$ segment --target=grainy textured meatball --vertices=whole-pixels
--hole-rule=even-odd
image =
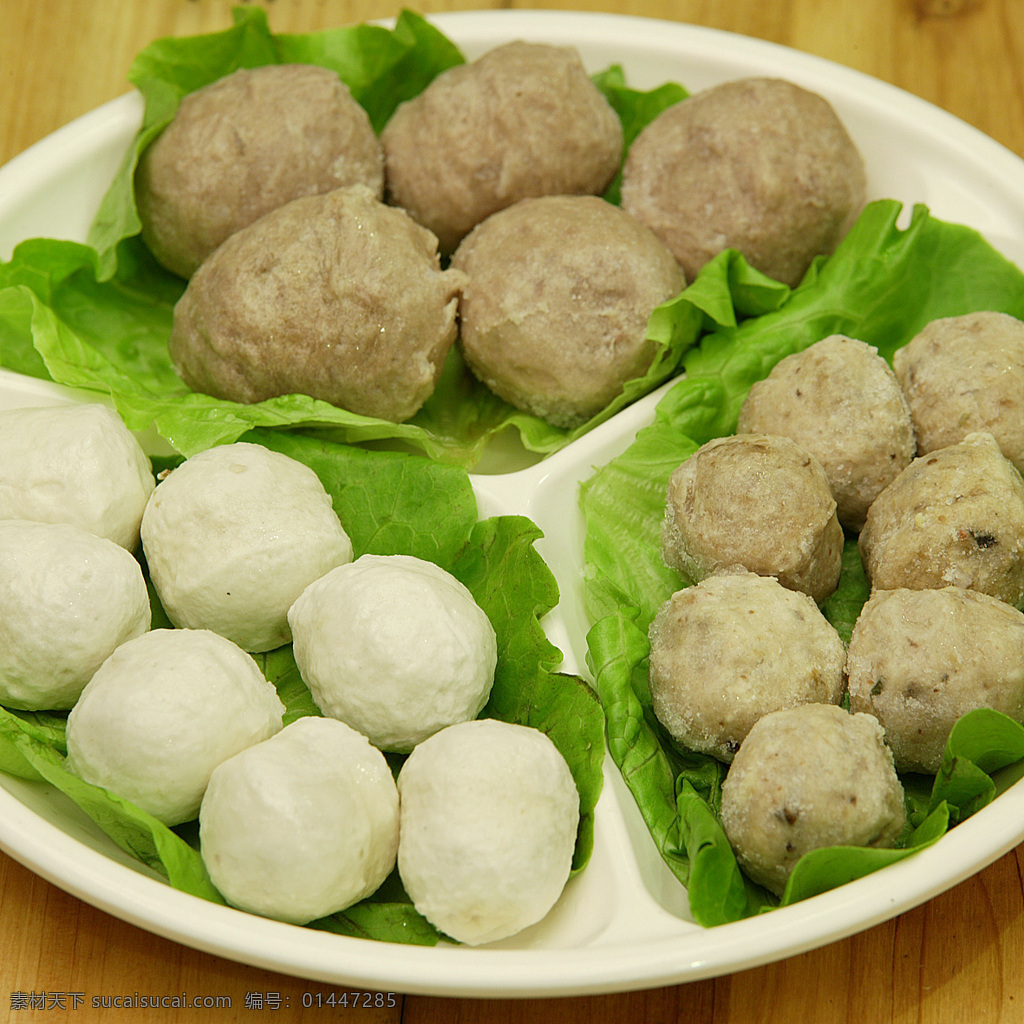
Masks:
[[[691,281],[706,262],[726,248],[737,248],[755,268],[786,284],[797,285],[816,254],[830,254],[854,221],[865,201],[866,179],[862,157],[829,103],[822,97],[781,79],[748,78],[730,81],[697,93],[664,111],[644,129],[632,145],[623,169],[622,205],[652,227],[674,252]]]
[[[490,214],[524,198],[550,194],[601,193],[620,167],[623,143],[622,126],[616,114],[589,77],[577,52],[571,48],[516,41],[493,49],[475,61],[443,71],[420,95],[399,106],[381,134],[386,160],[386,186],[390,201],[403,207],[438,236],[442,251],[452,252],[466,233]]]
[[[1024,481],[990,435],[980,431],[969,435],[961,442],[916,458],[879,496],[869,510],[859,541],[862,562],[873,588],[889,590],[900,588],[921,589],[958,586],[992,595],[1017,607],[1024,601]]]
[[[292,393],[306,394],[363,415],[401,422],[412,416],[433,391],[456,335],[457,294],[463,277],[456,271],[441,271],[434,237],[400,210],[383,205],[363,186],[355,186],[292,201],[231,236],[196,272],[175,308],[170,354],[185,383],[197,391],[244,403]]]
[[[801,703],[838,703],[844,691],[845,644],[808,595],[783,588],[776,580],[749,572],[711,576],[696,586],[678,591],[661,607],[651,627],[650,686],[655,715],[673,737],[687,747],[730,762],[750,728],[763,714]]]
[[[915,453],[915,437],[909,409],[893,372],[877,350],[863,342],[835,334],[781,360],[766,378],[753,385],[739,413],[738,431],[784,435],[794,440],[817,458],[825,470],[836,504],[840,523],[857,532],[862,526],[870,503],[911,461]]]
[[[551,196],[524,200],[489,217],[464,238],[451,263],[468,277],[460,300],[461,348],[474,374],[503,399],[558,426],[573,427],[595,415],[620,393],[625,382],[644,375],[657,351],[654,342],[647,339],[646,324],[654,307],[681,292],[686,282],[677,261],[653,233],[621,209],[595,196]]]
[[[754,725],[735,757],[722,788],[721,821],[741,866],[751,879],[780,895],[796,863],[807,852],[824,847],[847,845],[883,848],[896,846],[906,823],[903,791],[879,722],[870,715],[849,713],[834,704],[807,704],[767,714]]]
[[[365,184],[380,198],[383,194],[383,151],[366,114],[334,71],[312,65],[286,64],[239,70],[184,97],[175,118],[141,157],[136,178],[136,195],[144,240],[164,267],[187,278],[227,236],[289,200],[354,184]]]
[[[934,773],[939,769],[950,730],[960,716],[978,707],[994,708],[1021,722],[1024,717],[1024,614],[1001,601],[984,594],[953,587],[939,589],[875,591],[862,610],[850,639],[848,662],[850,710],[872,713],[882,724],[898,770]]]
[[[1024,474],[1024,322],[1007,314],[986,311],[933,320],[906,345],[895,352],[893,367],[910,405],[921,455],[958,442],[971,432],[987,431],[995,437],[1006,457]]]
[[[787,588],[803,591],[820,603],[836,589],[841,571],[843,534],[824,470],[812,455],[788,438],[758,434],[741,434],[713,439],[700,448],[670,476],[661,538],[664,561],[690,582],[696,582],[718,570],[741,567],[761,575],[774,576]]]

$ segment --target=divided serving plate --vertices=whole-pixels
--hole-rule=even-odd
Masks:
[[[328,983],[373,990],[456,996],[555,996],[619,991],[673,984],[745,969],[814,948],[862,930],[919,904],[972,875],[1024,840],[1024,787],[1016,785],[930,847],[875,874],[803,902],[736,923],[705,930],[689,917],[685,892],[665,867],[610,757],[605,760],[605,786],[596,814],[594,854],[545,920],[512,939],[483,948],[408,946],[355,939],[258,918],[181,893],[118,849],[87,817],[50,787],[0,774],[0,848],[44,878],[102,910],[172,940],[244,963]],[[723,80],[754,74],[788,78],[830,99],[866,158],[870,197],[925,204],[935,217],[973,226],[1010,259],[1024,264],[1024,160],[946,112],[865,75],[780,46],[710,29],[641,18],[560,12],[495,11],[440,15],[430,19],[472,58],[503,42],[522,38],[577,47],[591,72],[621,63],[631,86],[645,90],[673,80],[694,91]],[[578,502],[578,483],[629,445],[638,428],[649,422],[664,386],[556,454],[518,469],[493,459],[472,477],[482,516],[522,513],[545,532],[537,547],[558,579],[561,601],[545,622],[549,637],[565,653],[564,670],[587,676],[582,588],[583,524]],[[141,121],[142,98],[131,92],[74,121],[0,168],[0,259],[7,259],[16,243],[31,236],[84,240],[91,219]],[[55,385],[0,370],[0,408],[85,399]]]

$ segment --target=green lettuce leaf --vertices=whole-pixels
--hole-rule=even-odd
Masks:
[[[544,730],[566,759],[580,794],[580,822],[572,871],[577,872],[587,863],[593,848],[594,812],[602,786],[601,768],[604,755],[604,714],[593,690],[580,677],[556,671],[563,655],[545,636],[539,621],[558,603],[557,584],[532,544],[542,536],[538,528],[525,517],[507,516],[478,523],[450,569],[489,616],[498,636],[499,662],[491,695],[482,715]]]
[[[685,376],[661,398],[651,423],[639,430],[631,446],[583,483],[579,496],[586,527],[584,546],[589,662],[606,715],[609,747],[666,863],[688,889],[691,911],[702,924],[720,924],[774,905],[775,900],[741,880],[716,817],[723,773],[711,757],[678,749],[652,713],[647,677],[647,630],[660,605],[684,583],[661,559],[660,534],[668,476],[703,443],[735,430],[738,411],[751,385],[766,375],[778,360],[836,332],[874,344],[887,360],[931,319],[990,308],[1024,318],[1024,275],[971,229],[937,220],[922,206],[915,207],[905,228],[896,227],[901,204],[881,200],[869,205],[832,258],[817,261],[797,288],[789,291],[749,270],[737,254],[723,254],[674,302],[676,318],[703,321],[704,337],[684,358]],[[931,784],[933,794],[921,804],[919,780],[907,780],[907,803],[918,830],[904,845],[904,851],[918,847],[993,798],[998,789],[991,772],[1015,777],[1007,765],[1024,757],[1014,730],[1000,719],[971,713],[951,736],[952,759]],[[815,854],[798,869],[784,899],[790,901],[838,885],[906,854],[902,852],[846,850]],[[821,610],[847,641],[869,590],[853,536],[846,539],[840,585]]]
[[[82,810],[122,849],[166,878],[172,886],[211,901],[223,903],[223,899],[212,884],[199,853],[172,830],[150,815],[109,791],[83,781],[68,770],[62,729],[55,729],[48,738],[28,719],[0,707],[0,767],[20,776],[46,782],[69,798]]]
[[[638,91],[628,86],[623,68],[619,65],[614,65],[591,78],[616,112],[623,126],[623,151],[624,158],[632,143],[646,125],[667,108],[687,97],[688,91],[679,83],[665,83],[660,87],[647,91]],[[615,176],[605,193],[605,199],[616,204],[620,201],[621,169]]]

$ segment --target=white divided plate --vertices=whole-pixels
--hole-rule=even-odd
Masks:
[[[926,850],[869,877],[791,907],[707,931],[691,922],[684,892],[662,863],[612,762],[606,759],[606,786],[598,806],[594,857],[545,921],[512,939],[486,948],[402,946],[347,938],[257,918],[177,892],[115,847],[87,818],[49,787],[0,775],[0,847],[44,878],[97,907],[164,937],[238,961],[333,984],[422,994],[480,996],[548,996],[606,992],[673,984],[740,970],[805,951],[864,929],[923,902],[978,871],[1024,840],[1024,787],[1016,786]],[[694,89],[749,74],[787,77],[830,98],[866,157],[872,197],[926,203],[935,216],[975,226],[1011,259],[1024,260],[1024,162],[989,138],[932,105],[857,72],[776,45],[684,24],[598,14],[498,11],[436,16],[433,21],[472,57],[516,37],[578,47],[592,72],[619,62],[632,86],[649,89],[671,79]],[[563,451],[521,470],[474,475],[482,516],[508,513],[529,515],[546,534],[537,545],[561,584],[561,605],[548,617],[549,636],[564,651],[566,670],[586,673],[581,585],[582,527],[576,484],[630,443],[638,427],[649,421],[657,396],[652,394]],[[141,101],[129,93],[75,121],[0,168],[0,259],[26,236],[84,239],[89,222],[140,121]],[[67,391],[5,372],[0,375],[0,407],[68,400]]]

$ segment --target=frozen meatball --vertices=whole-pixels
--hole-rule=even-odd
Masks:
[[[631,147],[623,168],[622,205],[662,236],[692,281],[702,266],[725,248],[738,249],[755,268],[784,283],[797,285],[815,256],[831,253],[857,217],[865,201],[866,181],[863,159],[832,107],[823,97],[780,79],[750,78],[726,82],[693,95],[665,110],[642,131]]]
[[[535,728],[493,720],[482,720],[452,725],[415,747],[398,775],[401,810],[398,868],[403,883],[417,910],[447,936],[472,946],[508,938],[545,917],[557,901],[570,874],[579,821],[579,797],[570,769],[551,739]]]
[[[251,652],[265,652],[291,641],[287,612],[306,586],[333,568],[353,559],[352,545],[318,476],[303,463],[257,444],[242,442],[215,447],[190,457],[159,483],[144,512],[141,534],[151,579],[166,613],[176,626],[212,630]]]
[[[678,262],[652,232],[619,208],[595,196],[561,196],[526,199],[489,217],[465,238],[451,263],[467,275],[460,304],[461,348],[473,373],[503,399],[560,427],[575,427],[596,414],[621,392],[625,383],[646,373],[658,349],[647,337],[647,322],[654,307],[678,294],[686,284]]]
[[[851,714],[836,705],[808,704],[767,714],[752,728],[732,763],[722,788],[721,821],[740,864],[750,878],[781,896],[791,871],[804,854],[819,848],[844,845],[884,848],[896,846],[906,823],[904,794],[879,722],[867,714]]]
[[[939,769],[950,730],[960,716],[978,707],[993,708],[1019,721],[1024,720],[1024,614],[1003,602],[984,594],[953,587],[939,589],[875,591],[860,613],[850,640],[848,667],[851,710],[872,713],[882,724],[898,770],[933,773]]]
[[[457,332],[456,318],[460,273],[441,270],[434,237],[401,211],[382,204],[364,186],[353,186],[322,195],[293,200],[231,236],[195,273],[175,309],[169,349],[175,366],[188,386],[216,397],[246,403],[294,393],[305,394],[362,415],[400,422],[411,418],[433,391]]]
[[[240,69],[184,97],[173,120],[143,153],[136,173],[135,187],[143,238],[160,263],[173,272],[187,278],[230,235],[287,201],[353,184],[364,184],[380,198],[383,194],[383,151],[367,115],[335,72],[313,65],[287,64]]]
[[[282,728],[283,705],[273,685],[263,675],[253,658],[228,640],[207,630],[155,629],[120,645],[100,666],[69,713],[67,724],[68,767],[78,776],[123,797],[169,826],[195,819],[211,774],[217,765],[247,747],[272,736]]]
[[[463,236],[487,216],[524,198],[553,194],[602,193],[617,171],[622,158],[623,132],[618,117],[588,75],[577,52],[571,48],[516,41],[491,50],[473,62],[450,68],[437,77],[421,94],[399,106],[381,134],[386,160],[386,185],[388,198],[438,235],[442,251],[453,251]]]
[[[90,403],[0,410],[0,520],[11,519],[71,523],[133,551],[137,547],[142,514],[156,483],[149,460],[135,436],[115,412],[100,404]]]
[[[152,623],[149,596],[140,563],[123,547],[70,524],[9,520],[0,522],[0,705],[31,710],[65,710],[72,707],[95,671],[120,644],[147,631]]]
[[[410,556],[367,554],[326,574],[303,591],[288,613],[296,663],[320,711],[357,729],[383,750],[405,752],[446,725],[475,718],[485,705],[492,687],[497,659],[496,635],[489,619],[463,584],[435,563]]]
[[[201,854],[214,884],[233,907],[299,925],[338,912],[372,894],[393,870],[397,856],[399,821],[398,791],[385,757],[360,734],[337,720],[309,716],[297,719],[268,740],[249,747],[219,765],[212,773],[199,813]]]
[[[846,651],[843,641],[808,595],[783,588],[775,579],[750,573],[713,575],[695,586],[678,591],[662,606],[651,625],[650,688],[655,714],[675,740],[690,748],[729,762],[754,723],[764,714],[801,703],[838,703],[843,694]]]
[[[1024,474],[1024,322],[1004,313],[985,311],[935,320],[894,354],[893,367],[910,405],[921,455],[960,442],[970,432],[985,431],[993,434],[1005,456]]]
[[[807,451],[788,438],[758,434],[741,434],[709,440],[673,472],[668,483],[666,509],[661,536],[664,562],[693,584],[720,569],[742,568],[760,575],[775,576],[784,586],[807,593],[819,604],[835,590],[840,576],[844,538],[827,478],[821,464]]]
[[[825,470],[836,504],[840,524],[855,532],[861,530],[870,502],[914,459],[915,437],[909,409],[893,372],[877,350],[863,342],[835,334],[779,361],[766,378],[753,385],[739,412],[738,431],[786,435],[815,456]]]
[[[869,510],[858,542],[864,567],[873,588],[888,590],[901,588],[920,589],[957,586],[989,594],[1018,607],[1024,602],[1024,481],[989,433],[971,433],[961,442],[916,458],[879,496]]]

